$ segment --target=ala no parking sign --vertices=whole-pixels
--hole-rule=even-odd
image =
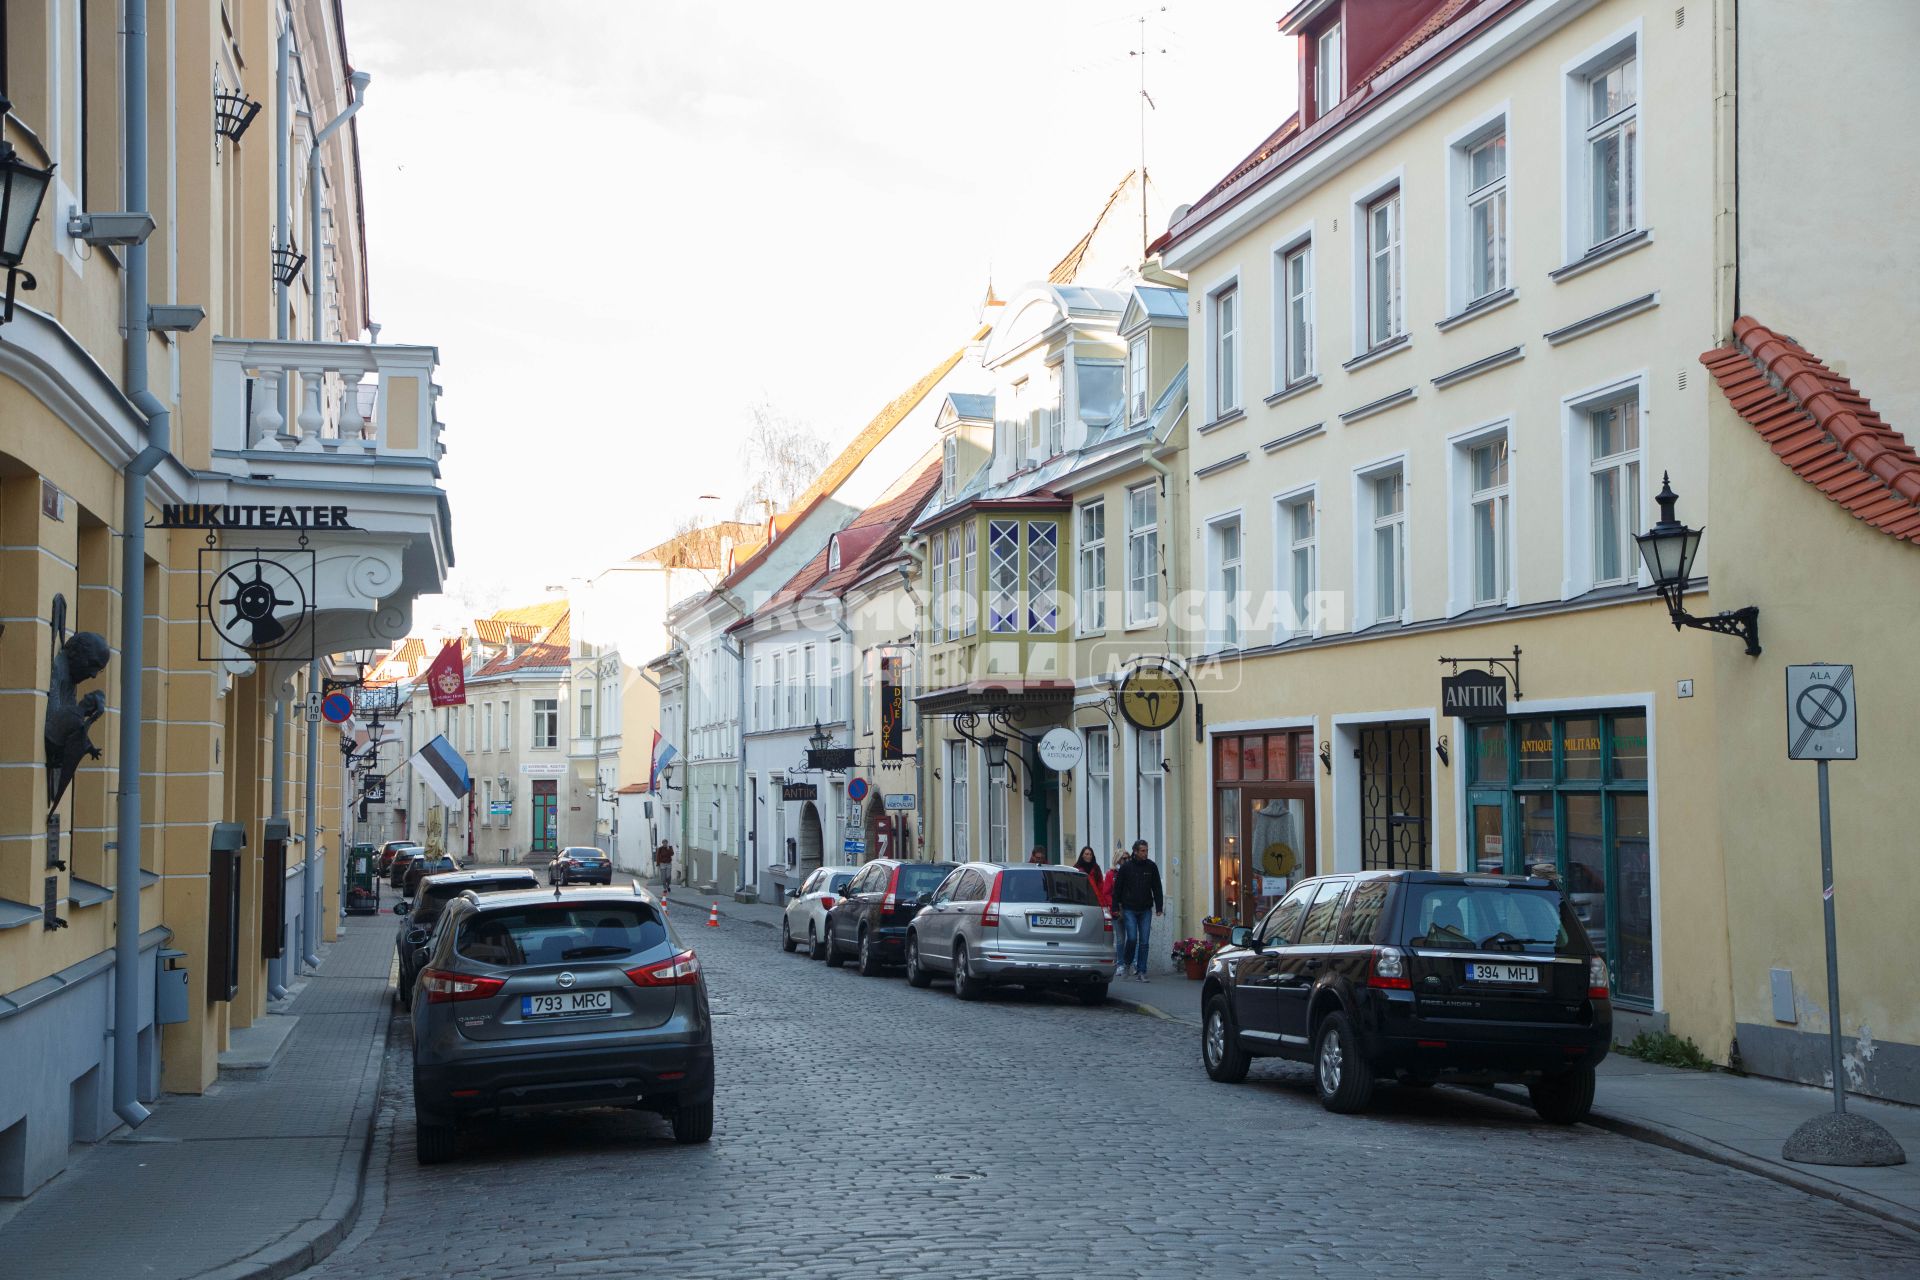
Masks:
[[[1806,664],[1786,667],[1786,702],[1789,758],[1793,760],[1857,760],[1857,723],[1858,693],[1851,664]]]

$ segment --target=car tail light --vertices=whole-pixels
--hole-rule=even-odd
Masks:
[[[897,891],[901,870],[900,866],[896,865],[892,870],[882,904],[883,912],[890,913],[896,910],[897,904]]]
[[[421,975],[430,1004],[448,1003],[487,998],[496,995],[505,984],[506,979],[428,968]]]
[[[823,896],[820,901],[823,910],[831,910],[834,906],[836,900],[830,896]]]
[[[1104,931],[1108,933],[1113,933],[1113,915],[1111,910],[1103,908]]]
[[[1589,985],[1587,994],[1589,999],[1602,999],[1610,997],[1610,986],[1608,966],[1604,959],[1596,956],[1591,958],[1589,964]]]
[[[1405,972],[1405,954],[1398,949],[1389,947],[1374,947],[1371,953],[1367,986],[1374,988],[1401,990],[1411,990],[1411,983]]]
[[[680,952],[665,960],[626,971],[626,975],[636,986],[649,987],[692,985],[697,982],[700,968],[696,953],[689,949]]]
[[[980,922],[982,926],[998,927],[1000,920],[1000,907],[1002,887],[1002,877],[996,874],[990,894],[983,910]]]

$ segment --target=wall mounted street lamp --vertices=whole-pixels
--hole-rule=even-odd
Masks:
[[[1004,735],[995,733],[989,735],[982,741],[986,762],[990,772],[1006,768],[1008,740]]]
[[[262,103],[248,98],[242,91],[225,90],[215,93],[216,117],[216,134],[237,143],[262,108]]]
[[[52,164],[44,169],[35,168],[19,156],[12,145],[0,138],[0,267],[6,271],[4,310],[0,312],[0,325],[13,320],[16,285],[32,290],[38,285],[35,277],[20,266],[32,228],[54,171]],[[10,107],[10,102],[0,96],[0,116]]]
[[[1682,594],[1689,579],[1704,529],[1694,529],[1679,521],[1675,513],[1678,496],[1671,488],[1669,476],[1663,472],[1663,485],[1656,498],[1661,518],[1649,531],[1634,536],[1656,591],[1665,602],[1676,630],[1689,627],[1743,638],[1748,656],[1759,656],[1762,651],[1758,638],[1758,606],[1747,606],[1705,617],[1694,617],[1683,607]]]
[[[307,256],[298,251],[297,242],[290,235],[287,244],[282,247],[276,247],[272,250],[274,279],[280,286],[290,286],[299,274],[307,260]]]
[[[831,747],[832,743],[832,736],[822,728],[820,724],[816,721],[815,730],[808,740],[809,749],[816,752],[823,751]]]

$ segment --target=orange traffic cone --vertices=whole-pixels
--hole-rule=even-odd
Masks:
[[[706,923],[707,927],[714,928],[719,927],[719,922],[717,906],[716,900],[711,907],[708,921]]]

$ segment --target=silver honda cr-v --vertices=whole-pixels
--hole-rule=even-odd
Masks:
[[[1085,874],[1071,867],[980,862],[957,867],[941,884],[909,926],[906,942],[907,978],[911,985],[924,988],[937,976],[952,976],[957,997],[978,999],[991,984],[1070,988],[1088,1005],[1103,1004],[1116,968],[1111,918]]]
[[[696,953],[678,942],[658,902],[643,888],[636,886],[467,894],[449,903],[432,940],[415,955],[417,978],[412,1010],[414,1095],[419,1160],[429,1164],[453,1155],[456,1124],[485,1115],[589,1106],[621,1105],[660,1112],[669,1119],[679,1142],[706,1142],[712,1131],[714,1077],[710,1012]]]

